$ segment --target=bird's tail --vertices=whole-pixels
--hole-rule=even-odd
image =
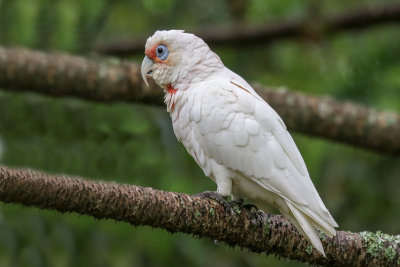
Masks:
[[[321,230],[324,233],[329,237],[332,237],[336,235],[336,231],[335,229],[338,225],[326,209],[326,216],[321,216],[311,210],[305,211],[298,207],[294,204],[282,198],[276,198],[274,201],[276,206],[279,210],[296,228],[313,246],[322,255],[326,257],[317,229]],[[270,206],[266,205],[266,202],[255,202],[257,207],[267,213],[270,211]]]
[[[336,232],[333,226],[320,218],[319,217],[317,221],[316,218],[312,218],[305,213],[301,210],[289,202],[285,201],[289,209],[285,213],[283,210],[281,211],[285,217],[289,218],[291,222],[295,225],[298,230],[324,257],[326,257],[322,245],[318,232],[315,228],[318,228],[328,236],[331,237],[336,235]]]

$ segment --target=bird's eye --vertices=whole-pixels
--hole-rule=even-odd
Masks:
[[[165,45],[161,44],[156,48],[156,55],[159,59],[163,60],[167,59],[167,58],[169,54],[168,48]]]

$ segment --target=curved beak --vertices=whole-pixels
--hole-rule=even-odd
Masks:
[[[147,75],[151,75],[152,71],[153,72],[152,68],[154,64],[154,61],[152,60],[147,56],[145,56],[142,63],[141,68],[141,74],[144,81],[147,87],[149,86],[147,79]]]

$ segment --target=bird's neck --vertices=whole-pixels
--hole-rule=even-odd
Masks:
[[[177,88],[176,90],[171,84],[168,84],[166,87],[166,92],[169,94],[173,94],[177,92]]]
[[[165,89],[165,94],[164,101],[167,107],[167,111],[171,113],[172,112],[174,111],[176,107],[179,103],[180,97],[181,99],[182,90],[179,90],[171,85],[172,84],[168,84]]]

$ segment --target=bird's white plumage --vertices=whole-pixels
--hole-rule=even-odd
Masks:
[[[172,119],[175,134],[205,173],[217,183],[219,193],[225,196],[230,195],[234,198],[248,198],[265,210],[267,204],[275,206],[294,223],[298,230],[304,234],[320,252],[324,254],[315,226],[330,236],[335,235],[336,223],[326,208],[313,185],[304,162],[293,140],[280,117],[264,100],[259,97],[250,85],[239,76],[223,66],[217,55],[212,52],[201,39],[187,33],[166,31],[157,33],[148,41],[147,48],[158,42],[162,42],[179,53],[180,61],[168,71],[176,76],[162,81],[156,81],[159,85],[168,84],[179,89],[172,93],[166,93],[166,103]],[[174,49],[177,44],[183,49]],[[169,41],[165,41],[167,35]]]

